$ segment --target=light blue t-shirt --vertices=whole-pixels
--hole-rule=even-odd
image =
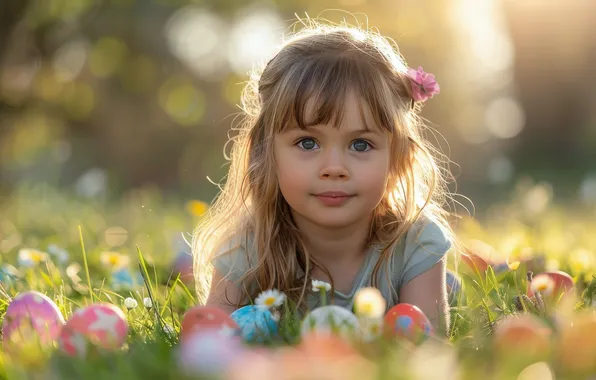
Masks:
[[[383,265],[378,272],[377,287],[386,300],[388,309],[399,303],[398,297],[400,288],[414,278],[430,269],[444,257],[452,245],[439,225],[425,219],[414,224],[406,234],[397,243],[389,262],[389,270],[392,286],[388,283],[386,273],[387,265]],[[247,244],[237,241],[230,241],[228,245],[219,250],[224,253],[214,257],[212,262],[218,273],[233,282],[237,282],[258,259],[256,252],[247,248]],[[380,257],[381,251],[379,246],[373,245],[369,249],[365,260],[354,280],[351,291],[347,293],[335,291],[332,303],[352,310],[354,296],[358,289],[372,285],[372,272]],[[309,310],[318,306],[320,299],[320,295],[311,293],[306,297],[306,305]]]

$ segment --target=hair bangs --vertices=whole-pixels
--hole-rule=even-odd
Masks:
[[[339,56],[334,55],[312,58],[306,62],[301,62],[300,72],[290,71],[293,78],[287,78],[281,91],[281,98],[285,100],[279,103],[285,109],[280,112],[282,119],[276,125],[276,133],[292,128],[304,129],[318,125],[331,125],[336,128],[340,128],[344,113],[348,91],[355,91],[361,101],[359,108],[362,121],[368,131],[376,127],[389,131],[393,131],[395,127],[391,123],[395,118],[391,116],[395,113],[391,106],[392,101],[387,101],[387,91],[382,90],[388,88],[380,74],[374,72],[374,68],[361,59],[344,54]],[[371,114],[367,118],[367,111]]]

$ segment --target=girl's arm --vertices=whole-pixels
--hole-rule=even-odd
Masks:
[[[399,299],[399,303],[408,303],[419,307],[429,319],[438,336],[446,336],[449,329],[450,320],[446,286],[446,259],[444,256],[439,262],[430,269],[417,276],[402,286],[400,290]]]
[[[232,282],[220,275],[216,269],[214,269],[212,277],[211,286],[208,298],[206,302],[206,306],[214,306],[219,308],[230,314],[236,309],[234,305],[237,305],[240,298],[241,294],[237,286]]]

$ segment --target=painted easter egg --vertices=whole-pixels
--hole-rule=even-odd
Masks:
[[[454,272],[450,270],[446,270],[446,289],[450,304],[456,304],[460,297],[462,289],[462,282],[460,277]]]
[[[2,324],[2,328],[3,346],[6,352],[10,350],[26,343],[30,343],[32,339],[43,345],[50,344],[57,339],[65,322],[64,318],[57,305],[48,296],[36,291],[26,291],[18,294],[7,307]]]
[[[185,340],[180,343],[178,354],[178,360],[184,372],[189,374],[216,375],[228,368],[244,351],[241,340],[223,336],[216,330],[197,330],[190,333],[186,336]]]
[[[176,276],[180,275],[180,280],[184,283],[188,285],[194,283],[193,264],[193,256],[185,252],[180,252],[175,258],[173,262],[172,269],[172,279],[175,279]]]
[[[566,295],[572,295],[575,289],[573,279],[570,275],[565,272],[561,271],[547,271],[534,276],[532,282],[528,284],[527,294],[530,298],[535,294],[532,290],[532,283],[536,282],[541,282],[541,276],[547,276],[553,281],[554,285],[553,289],[549,289],[548,294],[543,293],[543,295],[549,295],[558,298],[562,293]]]
[[[106,350],[114,350],[119,348],[125,343],[128,331],[128,327],[125,316],[121,309],[111,304],[104,303],[92,305],[78,310],[74,312],[62,330],[59,341],[59,345],[62,351],[67,354],[73,356],[77,355],[83,357],[87,355],[88,344]]]
[[[420,343],[433,333],[433,328],[427,316],[423,313],[421,309],[414,305],[405,303],[401,303],[391,308],[387,313],[384,318],[385,331],[388,336],[394,336],[406,338],[416,344]]]
[[[357,317],[348,309],[335,305],[328,305],[313,309],[305,316],[301,324],[301,334],[303,337],[309,334],[337,334],[343,338],[349,339],[360,335],[360,323]]]
[[[356,349],[345,340],[338,336],[333,334],[324,334],[308,333],[302,336],[301,342],[297,345],[297,349],[315,357],[322,358],[340,358],[358,354]]]
[[[263,342],[272,338],[278,333],[278,326],[271,312],[266,308],[253,305],[247,305],[234,311],[230,316],[240,329],[242,338],[247,341]]]
[[[185,339],[194,332],[198,330],[218,330],[222,335],[229,336],[235,336],[239,331],[239,326],[228,314],[219,308],[215,307],[201,306],[197,306],[188,310],[183,316],[181,324],[181,340]]]
[[[470,253],[461,255],[462,259],[467,265],[470,269],[474,271],[478,270],[480,273],[484,273],[490,264],[483,258],[471,252]]]
[[[533,315],[529,314],[521,314],[523,315],[510,316],[503,318],[497,325],[494,330],[493,337],[493,345],[497,352],[502,355],[511,355],[517,358],[521,356],[525,357],[538,359],[547,357],[550,350],[552,331],[546,323]]]
[[[123,268],[113,272],[110,279],[113,287],[117,290],[124,290],[129,289],[129,290],[144,284],[143,278],[140,272],[136,271],[135,275],[133,275],[128,268]]]
[[[561,323],[562,328],[558,332],[558,338],[555,345],[555,358],[566,371],[576,374],[594,374],[596,371],[596,362],[594,359],[596,355],[596,311],[593,309],[587,309],[569,318],[568,323]]]

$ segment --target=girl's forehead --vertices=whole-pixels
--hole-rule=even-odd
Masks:
[[[381,128],[376,123],[371,111],[370,107],[361,95],[354,89],[348,89],[340,102],[332,107],[328,104],[323,103],[321,100],[314,96],[307,99],[304,109],[304,113],[303,120],[305,121],[304,126],[299,125],[293,126],[302,129],[312,127],[332,126],[335,128],[346,132],[357,131],[380,132]],[[333,113],[330,115],[322,115],[325,113]],[[320,120],[326,120],[321,124]]]

